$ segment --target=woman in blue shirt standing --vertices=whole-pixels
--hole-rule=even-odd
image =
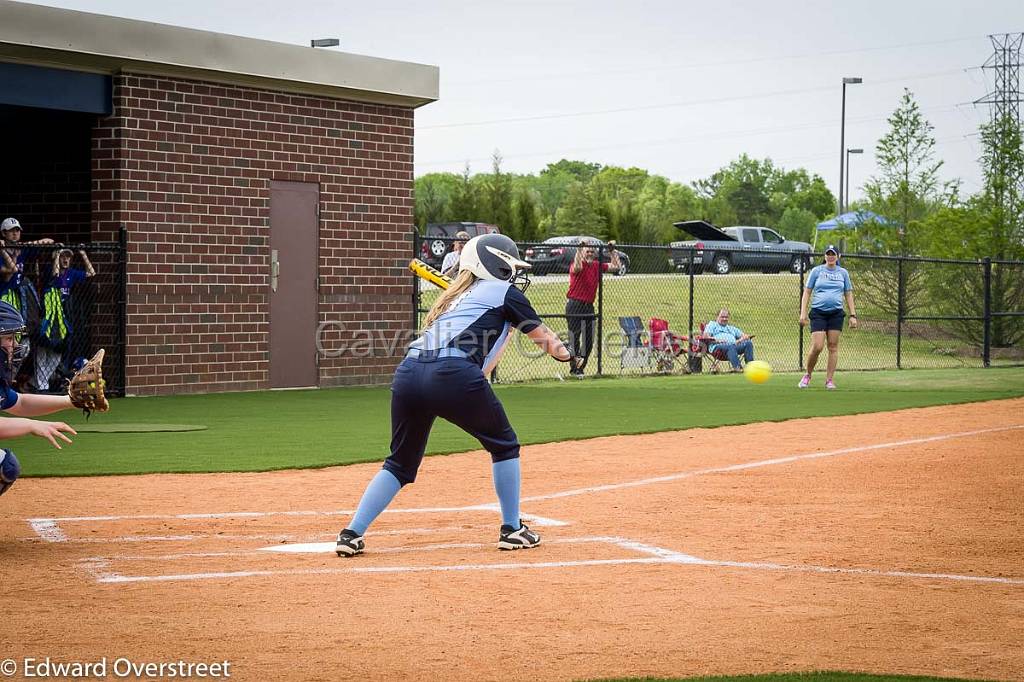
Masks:
[[[805,389],[809,384],[818,359],[827,341],[828,355],[825,388],[831,390],[836,388],[833,379],[837,364],[839,341],[845,317],[844,299],[849,310],[850,328],[856,329],[858,324],[853,295],[853,287],[848,271],[838,265],[839,253],[835,246],[829,245],[825,251],[825,264],[817,266],[810,271],[801,300],[800,321],[801,327],[810,324],[812,342],[806,365],[807,371],[797,386]]]

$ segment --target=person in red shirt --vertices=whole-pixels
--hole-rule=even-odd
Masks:
[[[581,359],[569,373],[581,379],[588,358],[593,349],[596,318],[594,304],[602,272],[606,272],[610,269],[616,270],[621,266],[614,241],[609,241],[607,245],[610,252],[610,263],[599,263],[597,259],[597,247],[591,240],[582,239],[577,248],[569,273],[569,284],[565,313],[568,320],[569,340],[574,355]]]

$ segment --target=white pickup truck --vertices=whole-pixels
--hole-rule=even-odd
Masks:
[[[708,272],[725,275],[735,270],[756,270],[767,273],[777,273],[784,270],[795,273],[805,271],[810,265],[811,244],[787,240],[773,229],[762,227],[740,226],[719,228],[703,220],[675,222],[675,227],[695,237],[695,240],[671,242],[669,253],[669,264],[677,269],[686,270],[690,263],[690,253],[693,253],[693,268],[695,273]]]

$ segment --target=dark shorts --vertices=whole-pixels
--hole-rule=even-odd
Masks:
[[[809,314],[811,332],[832,331],[830,330],[842,331],[845,318],[845,312],[841,309],[830,310],[826,311],[812,308]]]
[[[443,418],[476,438],[491,455],[492,463],[520,457],[519,442],[503,408],[479,366],[465,359],[451,358],[421,359],[405,358],[396,370],[391,389],[392,438],[390,455],[382,466],[389,471],[404,485],[414,482],[425,452],[432,425],[437,417]]]

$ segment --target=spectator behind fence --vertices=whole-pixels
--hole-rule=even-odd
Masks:
[[[458,231],[455,236],[456,240],[453,244],[453,250],[445,255],[442,264],[441,270],[444,275],[453,278],[457,276],[459,272],[460,255],[465,243],[469,241],[470,235],[464,231]]]
[[[24,352],[27,356],[32,348],[32,341],[39,330],[40,312],[40,304],[37,292],[31,281],[25,277],[25,264],[34,254],[34,250],[20,247],[31,245],[53,244],[53,240],[48,238],[27,242],[21,240],[23,232],[20,222],[12,216],[0,223],[0,239],[3,247],[0,251],[0,299],[12,305],[25,320],[27,329],[25,336],[20,342],[25,348]]]
[[[42,313],[35,359],[35,372],[37,389],[41,391],[53,390],[51,383],[58,365],[64,370],[63,374],[71,374],[70,366],[76,354],[73,339],[73,312],[74,302],[72,291],[75,285],[95,275],[95,270],[84,249],[79,251],[84,269],[70,267],[75,253],[70,249],[65,248],[54,252],[49,282],[43,292],[42,303]]]
[[[568,322],[569,340],[574,356],[580,358],[578,365],[570,370],[571,375],[582,378],[588,358],[593,348],[596,319],[594,305],[602,272],[606,272],[610,269],[616,270],[621,266],[614,241],[608,241],[611,257],[611,263],[600,263],[596,260],[597,250],[591,241],[580,239],[569,273],[569,286],[565,311]]]
[[[730,311],[724,308],[719,311],[716,320],[708,322],[704,331],[705,336],[715,340],[709,344],[709,350],[713,353],[721,349],[725,352],[732,367],[732,372],[742,372],[742,367],[739,356],[742,352],[744,358],[744,362],[748,363],[754,360],[754,351],[752,337],[744,333],[737,327],[729,324],[730,318]]]

